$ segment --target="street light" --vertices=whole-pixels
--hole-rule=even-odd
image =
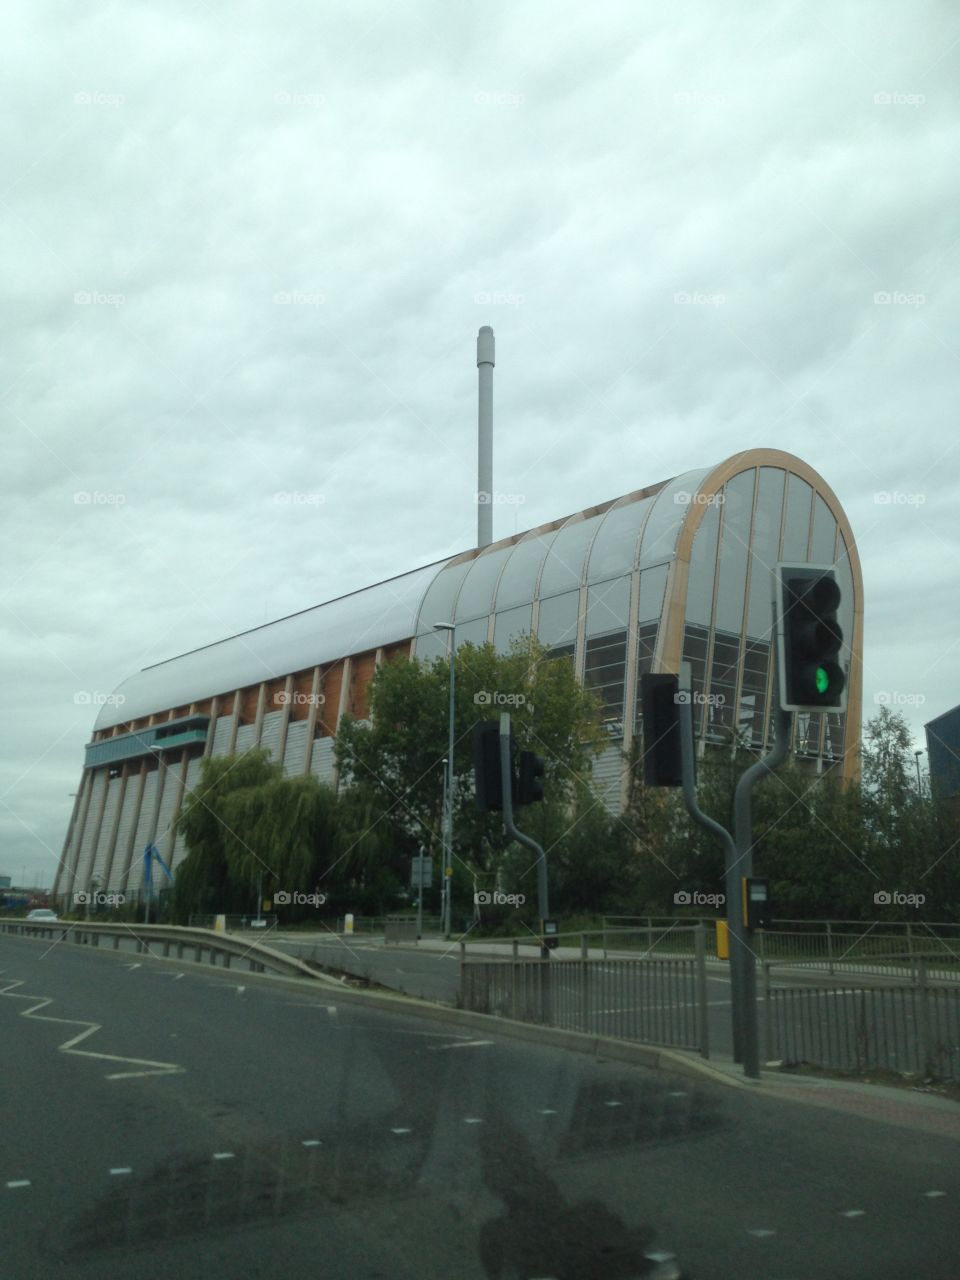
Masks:
[[[919,761],[920,756],[924,753],[923,749],[919,749],[914,751],[917,776],[918,793],[922,798],[922,790],[921,775]]]
[[[442,911],[443,917],[442,925],[444,937],[449,939],[451,931],[451,918],[453,835],[453,789],[454,767],[455,698],[455,623],[434,623],[433,630],[449,632],[449,714],[446,794],[444,808],[444,851]]]

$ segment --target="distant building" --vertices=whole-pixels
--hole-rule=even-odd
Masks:
[[[954,806],[960,816],[960,705],[931,721],[925,725],[931,791],[934,797],[942,799]]]
[[[404,654],[430,660],[447,652],[448,637],[433,624],[453,621],[456,644],[490,642],[504,652],[514,636],[532,632],[557,655],[570,654],[578,677],[600,694],[611,743],[596,765],[596,776],[611,810],[627,797],[625,758],[638,731],[640,675],[647,671],[676,671],[682,659],[692,664],[698,749],[739,739],[758,752],[769,746],[772,729],[772,568],[779,559],[834,565],[842,590],[843,663],[848,677],[848,712],[796,715],[794,751],[810,769],[857,777],[862,691],[862,577],[852,532],[840,504],[826,482],[799,458],[776,450],[746,451],[540,527],[458,555],[142,670],[125,681],[97,717],[53,891],[61,899],[77,890],[139,892],[145,846],[152,841],[175,866],[184,854],[182,837],[173,840],[172,828],[185,796],[198,781],[201,759],[266,746],[290,776],[308,773],[337,786],[332,745],[342,715],[366,718],[374,669]]]

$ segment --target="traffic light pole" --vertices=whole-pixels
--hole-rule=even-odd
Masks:
[[[547,866],[545,852],[537,842],[517,829],[513,821],[512,775],[510,745],[510,713],[500,713],[500,758],[503,820],[506,833],[513,839],[537,855],[538,912],[541,921],[549,919]],[[548,959],[551,951],[541,944],[541,958]]]

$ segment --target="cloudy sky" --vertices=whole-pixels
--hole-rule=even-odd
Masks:
[[[4,240],[2,578],[3,734],[0,872],[51,883],[100,697],[140,667],[464,549],[475,542],[476,331],[487,322],[496,329],[495,488],[523,499],[494,509],[498,538],[757,445],[795,452],[823,474],[847,509],[859,546],[866,588],[865,714],[878,694],[898,697],[922,746],[922,723],[959,702],[960,526],[958,259],[960,255],[960,15],[950,3],[682,3],[413,0],[137,3],[6,0],[0,22],[6,56],[0,206]]]

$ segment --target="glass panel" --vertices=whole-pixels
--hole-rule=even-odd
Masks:
[[[635,731],[639,732],[642,722],[642,675],[650,672],[652,668],[659,625],[659,621],[644,623],[638,626],[638,647],[635,710]]]
[[[751,564],[747,626],[747,635],[757,637],[770,637],[773,625],[772,604],[774,592],[773,575],[778,556],[781,514],[785,473],[779,469],[761,467],[751,541]]]
[[[542,644],[552,649],[558,646],[575,645],[577,632],[579,595],[579,591],[574,591],[545,600],[541,599],[537,633]]]
[[[842,533],[838,530],[838,550],[835,564],[838,584],[841,591],[841,601],[838,612],[838,618],[843,636],[843,643],[840,654],[840,664],[849,677],[850,649],[853,639],[854,607],[854,595],[853,576]]]
[[[641,572],[638,611],[638,621],[641,623],[660,620],[663,609],[664,596],[668,574],[668,565],[660,565]]]
[[[618,630],[626,630],[628,623],[630,592],[630,577],[621,577],[588,589],[588,599],[586,625],[586,635],[593,636]]]
[[[695,735],[702,731],[702,718],[703,698],[706,682],[706,663],[709,639],[709,629],[705,626],[687,625],[685,629],[682,653],[682,660],[690,664],[691,674],[691,685],[694,699],[693,712],[693,722]]]
[[[710,625],[716,569],[716,549],[720,518],[720,504],[711,504],[704,514],[694,539],[689,570],[686,609],[686,622],[693,624]]]
[[[807,551],[810,513],[813,491],[810,485],[795,475],[789,473],[787,485],[787,508],[784,529],[784,537],[781,559],[787,562],[803,561],[807,559]]]
[[[537,578],[542,561],[555,536],[555,530],[546,534],[525,538],[515,545],[496,588],[496,611],[501,612],[514,606],[531,602],[534,597]]]
[[[596,516],[586,520],[578,520],[572,523],[568,522],[556,535],[545,561],[539,591],[540,596],[551,595],[580,585],[582,578],[584,559],[592,539],[604,517]]]
[[[489,617],[484,617],[468,622],[457,624],[455,634],[456,646],[458,650],[463,644],[470,643],[479,647],[487,642],[488,627]]]
[[[836,522],[825,501],[817,494],[815,503],[813,533],[811,549],[811,562],[817,564],[833,564],[834,550],[836,536]]]
[[[417,635],[432,633],[434,623],[453,620],[453,608],[457,592],[466,574],[472,565],[472,561],[468,561],[441,569],[425,593],[418,618]]]
[[[588,567],[588,582],[603,581],[614,576],[631,573],[635,564],[639,532],[656,499],[656,495],[645,499],[628,503],[610,510],[604,519],[592,547]]]
[[[798,755],[807,756],[815,756],[819,754],[819,744],[821,723],[823,712],[797,712],[795,716],[796,721],[795,734],[795,750]]]
[[[623,703],[626,662],[626,630],[587,641],[585,660],[585,684],[596,691],[600,696],[603,708],[603,720],[615,736],[622,736]]]
[[[497,578],[514,547],[506,546],[493,551],[485,552],[475,559],[465,580],[456,605],[456,620],[476,618],[479,614],[489,614],[492,609],[493,594]]]
[[[518,636],[529,633],[531,629],[532,615],[532,605],[527,605],[497,614],[495,621],[494,640],[495,647],[498,653],[506,653],[509,649],[511,641]]]
[[[727,743],[732,741],[731,732],[734,726],[734,706],[737,672],[739,661],[739,635],[722,632],[715,633],[710,685],[707,697],[707,735]]]
[[[416,660],[429,663],[438,657],[447,657],[448,649],[447,633],[432,631],[417,637],[414,656]]]
[[[755,471],[751,469],[733,477],[724,487],[724,496],[715,625],[720,632],[739,634],[742,627],[749,535]]]
[[[680,527],[700,484],[709,472],[709,468],[686,473],[670,482],[654,499],[654,505],[643,531],[639,564],[641,568],[673,556]]]
[[[824,757],[828,760],[841,760],[843,756],[843,743],[845,719],[845,713],[835,712],[827,712],[825,716],[826,722],[824,748]]]
[[[767,678],[771,649],[771,641],[759,639],[748,641],[745,651],[742,688],[738,718],[738,726],[745,741],[752,746],[762,746],[764,739],[764,720]]]

